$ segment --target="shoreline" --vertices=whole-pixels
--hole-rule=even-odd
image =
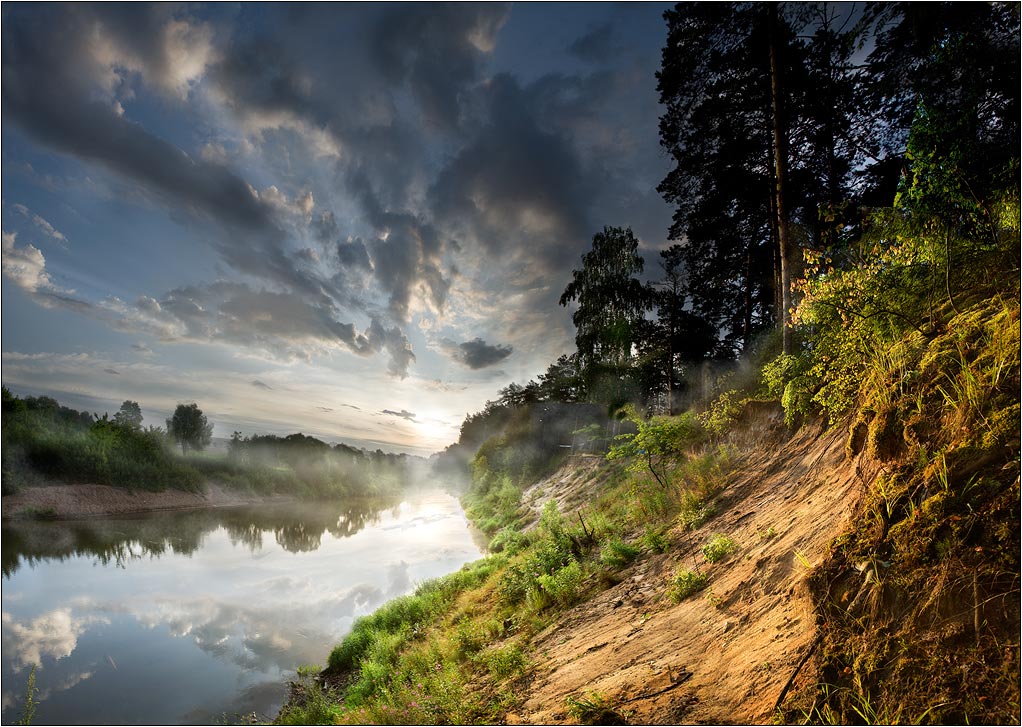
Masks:
[[[161,491],[135,490],[98,484],[51,484],[26,487],[17,493],[3,496],[0,502],[0,519],[7,521],[22,519],[72,520],[145,514],[149,513],[238,506],[287,503],[296,501],[294,497],[283,495],[261,495],[233,491],[215,483],[206,483],[203,493],[169,489]]]

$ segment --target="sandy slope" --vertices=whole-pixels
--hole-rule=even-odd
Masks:
[[[176,490],[155,491],[135,490],[91,484],[27,487],[16,494],[3,496],[2,501],[2,516],[6,519],[19,516],[26,511],[45,512],[60,519],[71,519],[158,511],[243,505],[287,500],[287,498],[270,498],[227,490],[216,484],[208,484],[204,493],[193,493]]]
[[[508,715],[508,722],[545,723],[569,721],[564,699],[596,690],[633,723],[770,723],[777,696],[816,637],[815,618],[807,584],[807,568],[795,554],[796,550],[814,566],[822,561],[833,539],[843,532],[871,474],[859,460],[845,460],[844,435],[815,425],[789,435],[778,411],[758,413],[741,448],[740,464],[731,474],[715,517],[694,532],[672,531],[672,547],[667,553],[643,558],[623,573],[624,581],[568,612],[534,641],[536,667],[522,711]],[[679,566],[696,567],[710,576],[709,589],[675,606],[664,596],[668,579]],[[537,486],[536,507],[550,497],[569,503],[579,476],[564,469]],[[718,564],[705,563],[699,548],[715,533],[725,533],[739,544],[741,550]],[[764,538],[771,527],[776,535]]]

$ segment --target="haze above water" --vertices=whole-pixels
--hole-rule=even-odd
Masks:
[[[269,508],[184,512],[125,519],[64,523],[16,523],[3,526],[2,653],[3,723],[20,719],[30,666],[37,665],[36,724],[165,723],[205,723],[255,712],[264,720],[272,718],[285,697],[286,682],[301,664],[324,664],[331,648],[349,631],[352,621],[391,598],[411,591],[422,581],[448,573],[481,556],[455,497],[438,489],[407,492],[401,499],[299,504]]]

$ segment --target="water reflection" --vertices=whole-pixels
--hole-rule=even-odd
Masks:
[[[324,662],[331,646],[341,640],[355,618],[376,608],[388,598],[410,591],[420,581],[446,573],[479,556],[455,498],[434,490],[405,500],[379,499],[276,507],[170,513],[141,518],[65,523],[9,523],[3,527],[3,723],[19,718],[29,668],[36,665],[39,706],[35,723],[201,723],[254,711],[270,719],[283,697],[283,683],[299,664]]]
[[[350,537],[369,525],[378,523],[381,513],[399,506],[402,498],[352,498],[343,502],[296,503],[265,508],[254,507],[217,509],[154,514],[126,519],[55,522],[12,522],[3,524],[1,557],[3,577],[10,578],[24,562],[34,563],[42,559],[64,559],[74,556],[93,556],[102,564],[123,567],[130,560],[159,557],[169,552],[180,555],[191,555],[200,548],[207,534],[221,527],[225,530],[232,544],[245,546],[252,552],[262,551],[264,534],[272,533],[276,543],[286,551],[294,553],[311,552],[319,548],[324,532],[338,538]]]

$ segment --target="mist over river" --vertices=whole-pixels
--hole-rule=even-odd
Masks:
[[[481,556],[457,499],[441,489],[417,489],[400,497],[157,514],[130,518],[64,522],[4,522],[2,536],[2,721],[8,725],[21,718],[30,668],[36,665],[36,724],[211,723],[255,712],[262,720],[272,719],[284,698],[287,681],[301,664],[324,664],[331,648],[348,632],[354,619],[396,596],[411,592],[419,582],[454,571]]]

